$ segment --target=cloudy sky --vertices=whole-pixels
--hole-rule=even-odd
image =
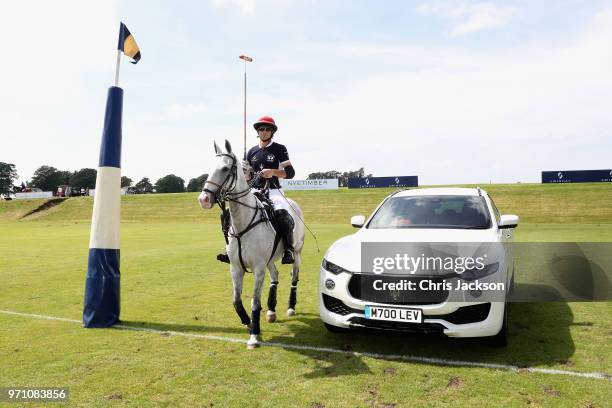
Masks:
[[[248,123],[267,113],[274,116],[280,128],[275,140],[287,146],[299,179],[314,171],[364,169],[376,176],[418,175],[422,184],[506,182],[539,182],[541,170],[612,168],[612,6],[609,2],[561,0],[547,2],[517,1],[490,2],[448,1],[413,1],[215,0],[207,1],[87,1],[23,1],[4,4],[0,17],[0,33],[3,55],[0,67],[0,161],[15,163],[21,180],[28,180],[36,168],[44,164],[67,170],[96,167],[107,91],[113,80],[119,20],[125,22],[141,47],[142,61],[134,66],[123,57],[120,84],[125,91],[122,172],[136,181],[145,176],[154,180],[171,172],[187,180],[208,171],[213,153],[212,142],[228,139],[237,151],[243,151],[242,93],[244,64],[237,57],[244,53],[256,60],[248,66]],[[249,146],[257,142],[251,127],[246,134]]]

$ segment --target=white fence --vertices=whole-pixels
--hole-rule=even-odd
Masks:
[[[128,187],[123,187],[122,186],[120,195],[127,195],[127,193]],[[90,189],[89,192],[89,196],[95,196],[95,189]]]
[[[45,198],[49,198],[53,197],[53,193],[50,191],[46,191],[44,192],[20,192],[15,194],[17,200],[18,199],[32,199]]]
[[[322,179],[306,180],[280,179],[280,183],[282,188],[286,190],[334,190],[338,189],[338,179]]]

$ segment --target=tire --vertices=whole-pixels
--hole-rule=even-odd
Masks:
[[[348,332],[348,329],[342,328],[337,326],[331,325],[327,323],[324,323],[325,326],[328,331],[332,333],[344,333]]]
[[[508,344],[507,336],[508,338],[508,304],[506,301],[504,304],[504,314],[503,319],[502,326],[500,330],[496,335],[486,338],[488,344],[493,347],[506,347]]]

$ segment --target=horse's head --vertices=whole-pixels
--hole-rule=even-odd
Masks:
[[[238,171],[237,173],[238,160],[232,151],[230,143],[225,140],[226,153],[222,152],[215,141],[214,146],[216,157],[215,163],[213,169],[209,172],[209,176],[204,185],[202,193],[199,195],[198,200],[202,208],[207,209],[212,208],[215,203],[219,198],[223,199],[226,193],[231,192],[235,189],[238,179]]]

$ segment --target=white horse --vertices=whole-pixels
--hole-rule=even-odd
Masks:
[[[276,290],[278,283],[278,270],[273,262],[282,256],[284,250],[282,240],[278,239],[276,232],[267,217],[260,200],[253,194],[242,171],[238,171],[238,160],[232,152],[230,143],[226,140],[225,145],[227,152],[225,153],[214,143],[216,162],[198,199],[202,209],[211,209],[216,202],[221,206],[228,202],[231,222],[227,252],[230,259],[230,268],[233,284],[233,301],[234,307],[243,324],[248,327],[250,335],[247,345],[248,348],[259,347],[261,298],[266,266],[270,273],[270,284],[268,300],[267,322],[276,321]],[[302,249],[304,244],[304,228],[302,210],[293,200],[288,199],[289,211],[295,222],[293,236],[295,261],[292,268],[292,279],[287,316],[294,316],[297,299],[297,288]],[[252,313],[250,319],[244,308],[241,298],[244,274],[250,268],[254,275],[255,281],[252,303]]]

